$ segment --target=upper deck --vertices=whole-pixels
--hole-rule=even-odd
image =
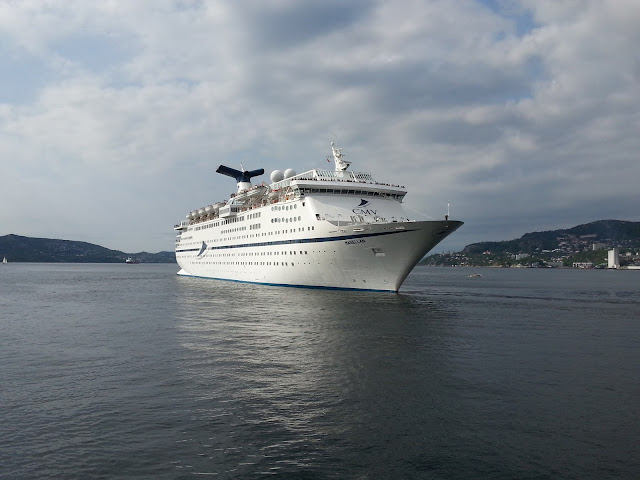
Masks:
[[[238,193],[231,195],[229,200],[195,210],[187,214],[187,220],[173,227],[177,230],[184,230],[189,225],[223,217],[234,216],[248,210],[290,200],[303,198],[310,195],[343,195],[380,197],[401,202],[407,193],[404,186],[382,183],[375,181],[370,173],[347,171],[350,164],[344,157],[340,148],[336,148],[332,142],[332,152],[335,163],[335,170],[314,169],[268,184],[263,183],[259,185],[251,186],[249,179],[243,177],[238,180]],[[221,173],[229,172],[247,175],[257,172],[241,172],[222,166],[217,170]],[[220,172],[223,167],[225,171]]]
[[[313,188],[317,185],[317,182],[335,182],[339,185],[344,184],[359,184],[360,189],[385,191],[394,190],[407,193],[403,186],[380,183],[374,180],[370,173],[362,172],[328,170],[314,169],[269,185],[272,190],[279,190],[293,185],[301,187],[307,185]]]

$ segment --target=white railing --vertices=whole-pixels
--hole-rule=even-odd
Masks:
[[[369,173],[363,172],[338,171],[332,170],[327,170],[315,169],[294,176],[290,178],[274,183],[271,186],[272,190],[278,190],[286,187],[290,185],[292,181],[301,180],[320,180],[346,182],[368,182],[377,183]]]

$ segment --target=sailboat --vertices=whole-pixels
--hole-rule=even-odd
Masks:
[[[8,263],[6,257],[3,257],[2,263],[5,264],[7,264]]]

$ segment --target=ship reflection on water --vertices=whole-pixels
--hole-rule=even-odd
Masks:
[[[194,376],[189,381],[209,386],[212,403],[202,408],[211,408],[210,415],[228,416],[227,420],[241,425],[247,423],[304,432],[306,441],[312,441],[308,436],[336,435],[340,431],[353,428],[345,419],[357,412],[363,399],[381,388],[412,389],[401,380],[415,359],[416,349],[421,350],[419,364],[440,364],[441,348],[427,345],[443,337],[442,329],[448,328],[442,320],[453,316],[451,309],[415,295],[273,287],[202,279],[178,277],[176,281],[183,319],[178,327],[178,338],[195,364],[186,366],[185,375]],[[201,368],[204,361],[209,368]]]

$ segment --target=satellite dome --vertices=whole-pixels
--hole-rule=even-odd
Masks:
[[[274,183],[282,181],[284,178],[283,172],[279,170],[275,170],[271,173],[270,178],[273,184]]]
[[[284,173],[284,178],[287,179],[288,179],[296,175],[296,173],[293,169],[289,168],[290,169],[286,169]]]

